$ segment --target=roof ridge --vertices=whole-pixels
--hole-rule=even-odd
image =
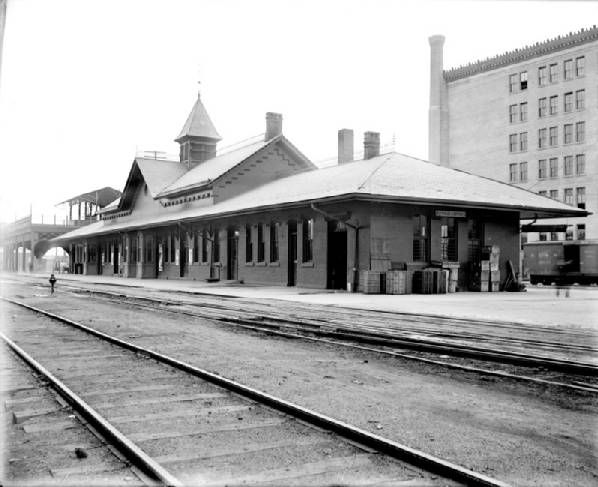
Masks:
[[[446,81],[453,81],[484,72],[512,64],[583,44],[598,39],[598,27],[594,25],[589,28],[582,28],[578,31],[569,33],[563,36],[559,36],[509,51],[490,57],[443,71],[443,74]]]

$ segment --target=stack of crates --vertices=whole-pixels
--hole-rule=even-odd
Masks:
[[[492,246],[484,247],[482,254],[480,278],[480,290],[483,292],[496,292],[500,290],[500,272],[499,268],[500,248],[495,245]]]
[[[413,271],[397,270],[391,270],[386,272],[386,294],[411,294],[412,292]]]
[[[379,294],[384,292],[385,282],[385,273],[380,271],[364,270],[360,272],[360,277],[359,288],[362,293],[367,294]]]
[[[421,271],[417,271],[414,273],[413,284],[413,291],[417,293],[426,294],[443,294],[448,292],[449,286],[449,271],[447,270],[433,268],[431,269],[425,269]]]

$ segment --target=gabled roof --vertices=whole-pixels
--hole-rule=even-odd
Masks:
[[[200,137],[221,140],[220,136],[216,130],[202,102],[198,92],[198,97],[180,133],[174,141],[178,142],[185,137]]]
[[[234,168],[250,157],[258,153],[267,147],[272,145],[278,142],[282,144],[307,166],[312,169],[316,167],[302,154],[283,136],[280,135],[267,141],[261,140],[252,142],[248,144],[217,156],[211,159],[206,160],[178,178],[162,190],[158,195],[160,197],[172,196],[181,192],[199,188],[208,185]]]
[[[370,159],[300,173],[268,183],[217,204],[140,218],[133,215],[111,222],[101,221],[81,228],[57,238],[56,241],[96,234],[108,233],[126,228],[141,228],[158,225],[166,225],[174,222],[263,211],[270,209],[352,199],[357,200],[438,205],[469,208],[481,208],[518,211],[521,218],[582,217],[590,213],[511,185],[396,153],[389,153]]]

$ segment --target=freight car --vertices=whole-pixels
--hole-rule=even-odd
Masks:
[[[540,241],[523,244],[524,257],[523,266],[529,274],[531,284],[549,284],[553,283],[560,284],[598,284],[598,240],[585,240],[583,241]]]

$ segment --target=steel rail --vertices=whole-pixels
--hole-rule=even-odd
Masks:
[[[80,414],[106,439],[134,465],[155,479],[170,487],[182,487],[183,485],[180,481],[153,459],[77,395],[61,381],[9,338],[0,330],[0,336],[13,351],[18,355],[33,369],[38,373]]]
[[[578,373],[591,376],[598,376],[598,366],[590,363],[551,358],[539,355],[524,354],[505,350],[490,350],[483,348],[469,345],[447,344],[440,344],[431,340],[404,337],[398,338],[387,334],[352,330],[333,324],[324,325],[335,330],[326,330],[318,329],[318,325],[285,318],[255,314],[255,318],[201,315],[200,313],[188,313],[189,315],[208,318],[216,321],[276,328],[283,326],[301,328],[305,331],[315,335],[394,347],[407,348],[424,352],[441,353],[451,355],[530,367],[542,367],[563,372]],[[191,303],[187,303],[153,297],[130,295],[107,291],[97,291],[74,287],[78,289],[84,289],[88,293],[132,300],[137,300],[151,303],[188,306],[210,307]],[[274,323],[268,323],[263,320],[269,320]]]
[[[396,459],[410,463],[426,470],[472,486],[497,487],[508,487],[508,484],[423,452],[325,415],[224,377],[160,353],[111,336],[75,321],[36,307],[5,297],[0,297],[4,301],[17,305],[79,329],[116,345],[146,356],[208,381],[294,417],[380,452]]]

